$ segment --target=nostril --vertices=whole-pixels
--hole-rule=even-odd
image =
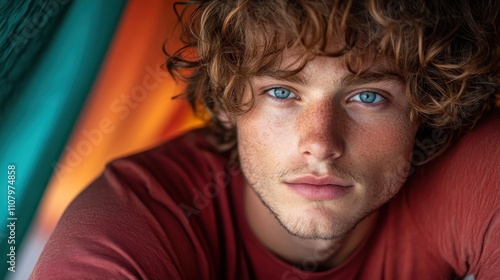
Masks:
[[[310,134],[300,142],[300,151],[303,157],[312,158],[319,160],[329,159],[339,157],[342,151],[342,147],[335,139],[335,137],[321,136],[314,136]]]

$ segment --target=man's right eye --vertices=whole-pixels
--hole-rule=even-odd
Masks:
[[[280,99],[286,99],[297,98],[297,95],[296,95],[289,90],[281,87],[274,87],[276,88],[272,88],[266,91],[266,93],[275,98]]]

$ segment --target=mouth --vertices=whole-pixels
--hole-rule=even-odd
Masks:
[[[295,193],[303,198],[308,199],[306,200],[323,201],[334,200],[339,199],[346,195],[353,189],[353,185],[346,181],[340,178],[332,176],[319,177],[310,175],[295,178],[285,181],[285,184]]]

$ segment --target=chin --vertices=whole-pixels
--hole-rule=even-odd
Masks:
[[[291,235],[296,237],[300,239],[319,240],[333,240],[342,238],[351,231],[353,227],[349,228],[340,228],[333,224],[329,223],[323,223],[315,221],[316,222],[307,223],[293,224],[283,225],[287,232]]]
[[[317,239],[329,240],[342,238],[350,232],[363,218],[347,217],[340,215],[333,210],[324,206],[311,207],[308,209],[303,209],[303,208],[290,211],[284,210],[288,213],[284,215],[276,214],[275,216],[284,229],[291,235],[303,239]]]

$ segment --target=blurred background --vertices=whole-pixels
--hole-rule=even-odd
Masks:
[[[202,123],[194,118],[186,102],[172,97],[182,92],[184,85],[173,80],[162,66],[166,58],[161,49],[168,38],[167,50],[173,51],[180,46],[174,30],[176,19],[173,10],[173,0],[73,0],[30,0],[18,1],[0,0],[0,205],[0,279],[27,279],[53,229],[64,210],[77,194],[102,171],[106,163],[115,158],[150,148]],[[10,271],[12,256],[11,245],[15,246],[15,272]],[[7,176],[7,171],[15,168],[15,178]],[[7,225],[15,223],[15,230]]]

